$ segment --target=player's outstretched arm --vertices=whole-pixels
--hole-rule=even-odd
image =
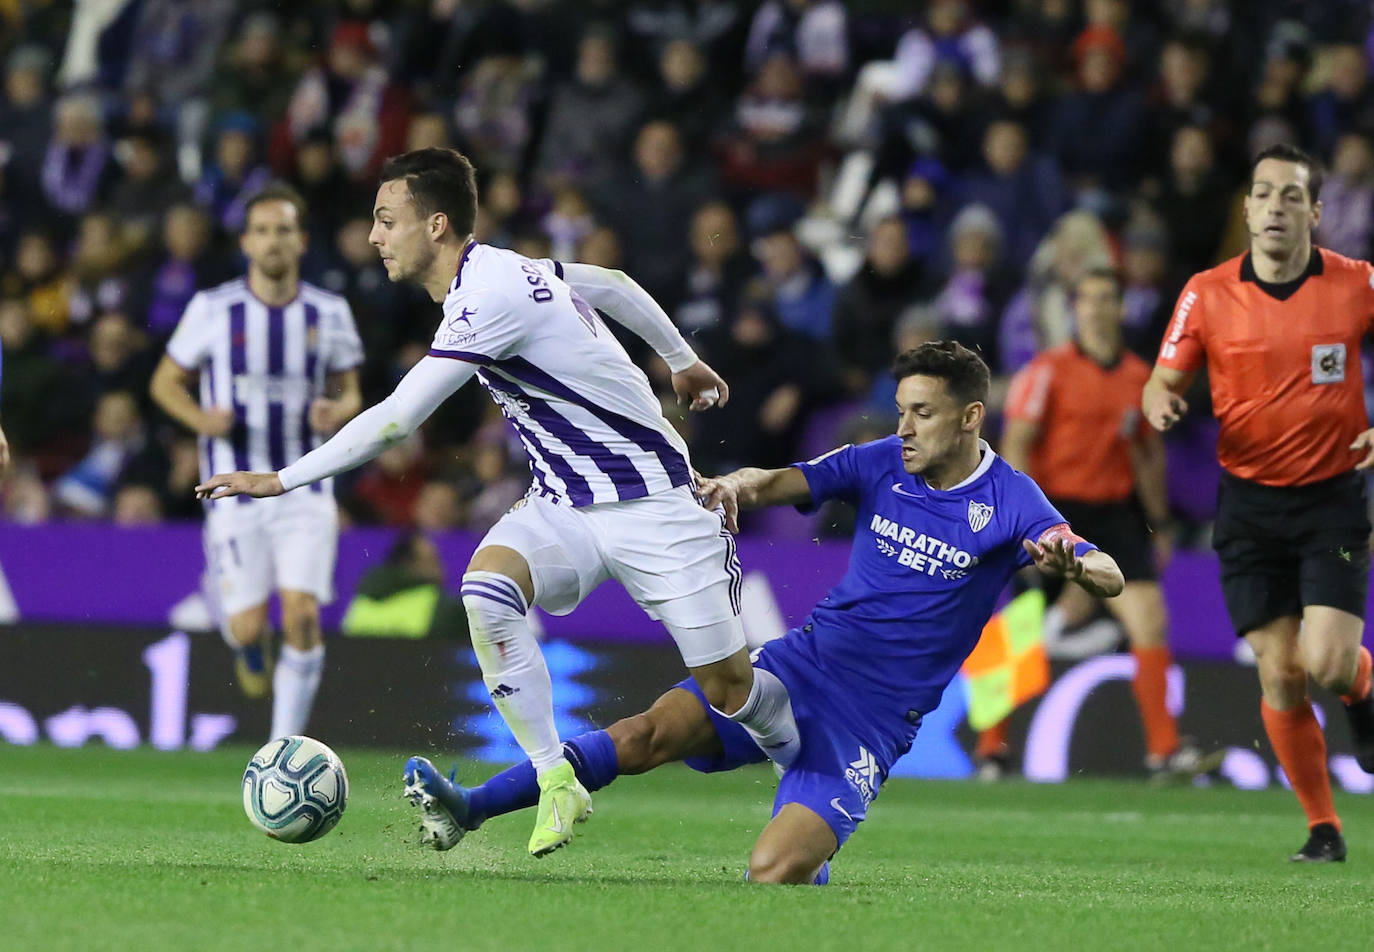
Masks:
[[[1055,535],[1051,537],[1042,536],[1040,542],[1023,539],[1023,546],[1039,570],[1045,574],[1062,577],[1075,582],[1095,597],[1102,598],[1113,597],[1121,593],[1124,586],[1124,578],[1114,559],[1100,550],[1090,550],[1080,557],[1075,554],[1075,539],[1070,536]]]
[[[705,506],[710,509],[720,506],[725,512],[727,527],[732,531],[738,531],[738,514],[741,509],[751,509],[782,505],[796,505],[811,502],[812,494],[805,475],[795,466],[779,469],[744,468],[723,476],[698,478],[698,491]]]
[[[1196,374],[1156,364],[1142,394],[1142,411],[1151,425],[1157,430],[1163,432],[1175,425],[1188,411],[1188,406],[1182,395],[1191,384]]]
[[[351,469],[377,456],[389,446],[406,438],[447,398],[476,373],[475,365],[456,359],[425,356],[411,369],[388,398],[353,418],[330,439],[276,474],[237,474],[216,475],[196,488],[198,498],[222,498],[235,495],[275,495]],[[273,492],[274,485],[266,480],[239,478],[271,476],[280,488]]]
[[[653,297],[623,271],[585,264],[570,263],[562,265],[564,281],[584,300],[644,340],[669,365],[675,394],[693,410],[704,410],[716,404],[724,406],[729,400],[728,386],[710,367],[700,360],[666,313]]]

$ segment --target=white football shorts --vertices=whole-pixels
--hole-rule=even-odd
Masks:
[[[650,617],[672,626],[686,666],[695,667],[724,659],[742,647],[743,643],[720,644],[719,627],[712,635],[706,628],[739,616],[742,575],[733,538],[724,526],[722,515],[702,508],[690,487],[683,486],[634,500],[603,503],[579,508],[558,505],[539,496],[527,497],[505,514],[483,539],[479,547],[504,546],[519,552],[530,565],[537,606],[555,615],[568,615],[591,591],[608,578],[618,581]],[[692,638],[689,629],[702,629],[704,644],[683,644]]]
[[[332,493],[316,493],[304,488],[281,496],[210,506],[205,525],[206,556],[220,609],[226,617],[266,602],[274,590],[294,590],[314,595],[321,605],[333,600],[333,580],[338,544],[338,511]]]

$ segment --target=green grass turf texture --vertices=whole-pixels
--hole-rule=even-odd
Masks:
[[[1374,800],[1340,796],[1352,858],[1345,864],[1307,868],[1283,862],[1305,837],[1299,808],[1287,791],[1241,792],[1226,787],[1154,789],[1142,783],[1081,780],[1058,786],[893,780],[835,864],[830,887],[760,887],[740,882],[751,844],[769,813],[774,779],[766,768],[704,777],[675,764],[646,777],[623,778],[596,796],[596,814],[570,847],[537,861],[524,853],[532,811],[494,820],[446,854],[419,848],[414,813],[399,797],[402,754],[342,749],[353,790],[340,827],[319,842],[295,847],[273,842],[252,828],[242,812],[238,782],[251,750],[232,748],[206,754],[0,746],[0,949],[101,950],[570,950],[1051,949],[1366,949],[1374,919]],[[486,775],[476,764],[463,764],[464,778]]]

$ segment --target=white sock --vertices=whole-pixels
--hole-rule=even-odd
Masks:
[[[527,606],[521,589],[513,580],[499,573],[475,571],[464,574],[461,592],[469,623],[472,644],[487,688],[497,709],[538,774],[565,761],[553,714],[551,681],[542,653],[526,616]]]
[[[787,689],[779,679],[769,671],[756,667],[750,694],[744,705],[733,714],[721,714],[744,727],[759,746],[775,763],[784,768],[790,767],[800,750],[800,737]]]
[[[322,643],[303,651],[282,643],[273,678],[273,707],[271,735],[273,739],[305,732],[322,675],[324,665],[325,647]]]

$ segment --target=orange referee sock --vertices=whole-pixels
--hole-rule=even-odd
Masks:
[[[979,759],[986,759],[990,757],[1005,753],[1007,748],[1007,723],[1005,719],[979,733],[976,754]]]
[[[1348,705],[1360,702],[1370,695],[1371,687],[1371,673],[1374,668],[1374,662],[1368,649],[1362,646],[1359,649],[1359,657],[1357,674],[1350,693],[1341,696],[1342,702]]]
[[[1266,732],[1276,755],[1307,817],[1310,828],[1322,823],[1332,823],[1339,831],[1341,824],[1335,810],[1326,760],[1326,747],[1324,734],[1307,699],[1287,711],[1276,711],[1262,699],[1261,712]]]
[[[1179,739],[1175,720],[1168,710],[1166,700],[1168,670],[1172,662],[1171,653],[1167,646],[1146,648],[1133,648],[1132,653],[1136,661],[1136,672],[1132,682],[1132,688],[1142,721],[1147,754],[1152,758],[1166,759],[1178,749]]]

